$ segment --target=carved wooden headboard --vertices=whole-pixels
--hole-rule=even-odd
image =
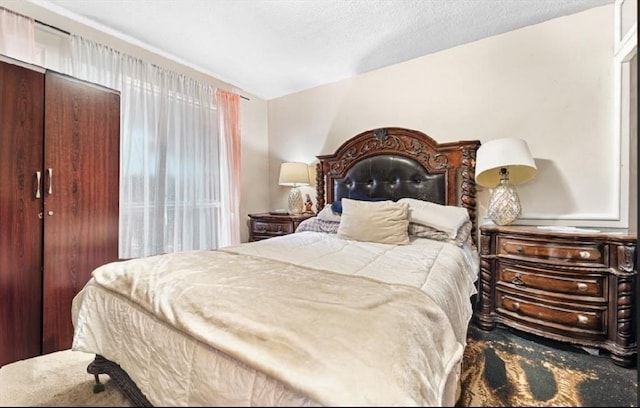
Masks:
[[[348,140],[339,147],[334,154],[317,156],[318,160],[316,179],[316,201],[318,210],[322,209],[324,205],[355,193],[367,195],[371,197],[384,197],[395,201],[400,198],[409,197],[449,205],[458,205],[467,209],[473,225],[473,238],[475,243],[477,229],[476,210],[476,191],[474,178],[476,152],[481,142],[477,140],[451,142],[440,144],[426,134],[419,131],[395,127],[369,130],[361,133]]]

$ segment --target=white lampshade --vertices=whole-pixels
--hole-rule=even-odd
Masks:
[[[303,213],[303,202],[302,195],[298,186],[309,185],[308,165],[300,162],[286,162],[281,164],[279,178],[279,185],[293,187],[290,192],[288,199],[288,212],[295,215]]]
[[[281,164],[279,176],[279,185],[296,187],[298,186],[309,185],[309,181],[308,166],[306,163],[298,162],[286,162]]]
[[[481,145],[476,154],[476,160],[475,179],[476,183],[482,186],[492,188],[496,186],[500,183],[501,175],[501,169],[506,168],[508,172],[509,183],[515,185],[523,183],[533,178],[537,172],[537,168],[525,140],[510,138],[503,138],[489,141]]]
[[[519,217],[522,208],[518,194],[513,185],[525,182],[533,178],[538,171],[527,144],[524,140],[511,138],[504,138],[490,141],[481,145],[476,154],[476,165],[475,180],[477,184],[493,189],[488,208],[487,215],[498,225],[509,225]]]

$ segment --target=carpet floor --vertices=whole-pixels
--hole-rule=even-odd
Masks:
[[[486,406],[564,406],[617,407],[638,406],[638,372],[636,368],[624,368],[615,365],[607,355],[594,355],[579,348],[544,340],[505,328],[498,328],[490,332],[484,332],[471,325],[469,332],[469,340],[464,357],[461,381],[462,392],[457,407]],[[0,368],[0,406],[83,406],[128,407],[132,406],[105,374],[100,377],[105,386],[105,392],[93,394],[94,377],[86,372],[86,367],[93,359],[93,355],[69,350],[58,352],[9,364]]]
[[[37,406],[60,407],[127,407],[132,406],[111,381],[108,380],[108,376],[100,376],[101,382],[105,384],[105,392],[93,394],[94,377],[86,371],[87,366],[93,361],[94,355],[77,351],[65,350],[8,364],[0,368],[0,406],[5,407]]]
[[[465,352],[461,376],[462,392],[457,406],[463,407],[476,406],[526,406],[619,407],[638,406],[638,367],[625,368],[614,364],[607,353],[584,349],[567,344],[541,338],[530,334],[500,326],[492,331],[484,332],[471,324],[468,335],[469,340]]]

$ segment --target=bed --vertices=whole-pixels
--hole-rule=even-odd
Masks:
[[[87,369],[100,387],[100,374],[107,374],[136,406],[416,406],[452,406],[456,402],[461,363],[478,270],[474,166],[478,140],[438,143],[423,132],[391,126],[362,132],[343,143],[334,154],[317,156],[316,196],[317,216],[302,222],[294,234],[207,251],[186,251],[111,263],[98,268],[73,301],[72,316],[75,329],[72,349],[97,355]]]

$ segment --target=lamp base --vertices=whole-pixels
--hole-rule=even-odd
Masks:
[[[288,212],[294,215],[298,215],[302,213],[304,208],[303,205],[303,200],[302,195],[298,187],[293,187],[288,197]]]
[[[502,226],[509,225],[517,219],[521,212],[521,204],[517,193],[514,187],[507,182],[503,180],[493,191],[489,204],[487,214],[494,223]]]

